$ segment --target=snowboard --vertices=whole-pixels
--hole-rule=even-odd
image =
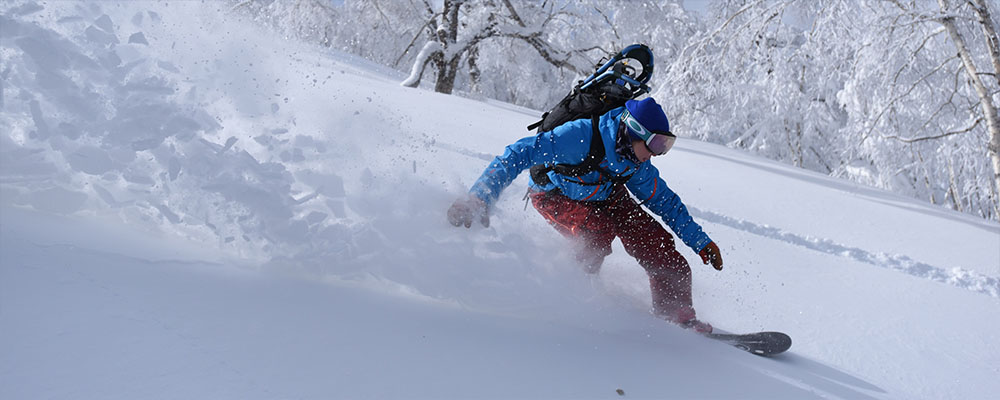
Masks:
[[[758,332],[754,333],[741,334],[719,333],[713,333],[703,334],[707,337],[730,345],[759,356],[773,356],[785,352],[791,347],[792,341],[788,335],[780,332]]]

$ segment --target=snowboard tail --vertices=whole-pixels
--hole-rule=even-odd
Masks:
[[[780,332],[756,332],[758,333],[739,334],[717,333],[712,333],[704,334],[706,337],[726,343],[730,345],[759,356],[773,356],[785,352],[791,347],[792,341],[788,335]]]

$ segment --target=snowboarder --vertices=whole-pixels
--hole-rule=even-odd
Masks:
[[[667,154],[677,137],[670,132],[668,118],[653,98],[631,101],[596,118],[569,121],[551,130],[521,139],[506,147],[504,154],[495,158],[473,185],[468,194],[457,199],[447,212],[449,223],[470,228],[474,220],[489,226],[489,210],[500,194],[523,170],[531,168],[530,199],[535,209],[558,231],[579,246],[576,257],[587,272],[597,274],[605,257],[611,253],[611,243],[617,237],[648,274],[652,296],[652,313],[668,321],[704,333],[710,333],[713,326],[697,319],[691,297],[691,271],[687,261],[676,249],[672,235],[641,206],[644,206],[662,219],[681,240],[717,270],[722,270],[723,262],[719,248],[692,218],[679,197],[669,188],[649,160],[654,156]]]

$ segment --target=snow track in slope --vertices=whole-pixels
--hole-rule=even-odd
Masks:
[[[860,248],[843,245],[830,240],[792,233],[773,227],[731,217],[714,212],[702,210],[689,206],[690,213],[698,219],[730,227],[738,230],[828,254],[840,256],[872,265],[897,271],[917,277],[947,284],[1000,299],[1000,279],[957,267],[943,268],[914,260],[904,255],[871,252]]]

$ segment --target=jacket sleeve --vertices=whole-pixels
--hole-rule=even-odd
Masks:
[[[588,153],[592,134],[590,120],[577,120],[562,125],[550,131],[523,138],[506,147],[504,153],[493,160],[470,189],[470,193],[480,198],[489,206],[495,203],[501,192],[523,171],[537,164],[550,163],[561,163],[576,164],[582,162]]]
[[[637,199],[651,211],[660,217],[682,241],[696,253],[701,251],[712,240],[693,219],[678,195],[667,186],[664,180],[659,177],[658,171],[651,163],[647,162],[640,165],[639,169],[626,184],[629,190],[636,195]]]

